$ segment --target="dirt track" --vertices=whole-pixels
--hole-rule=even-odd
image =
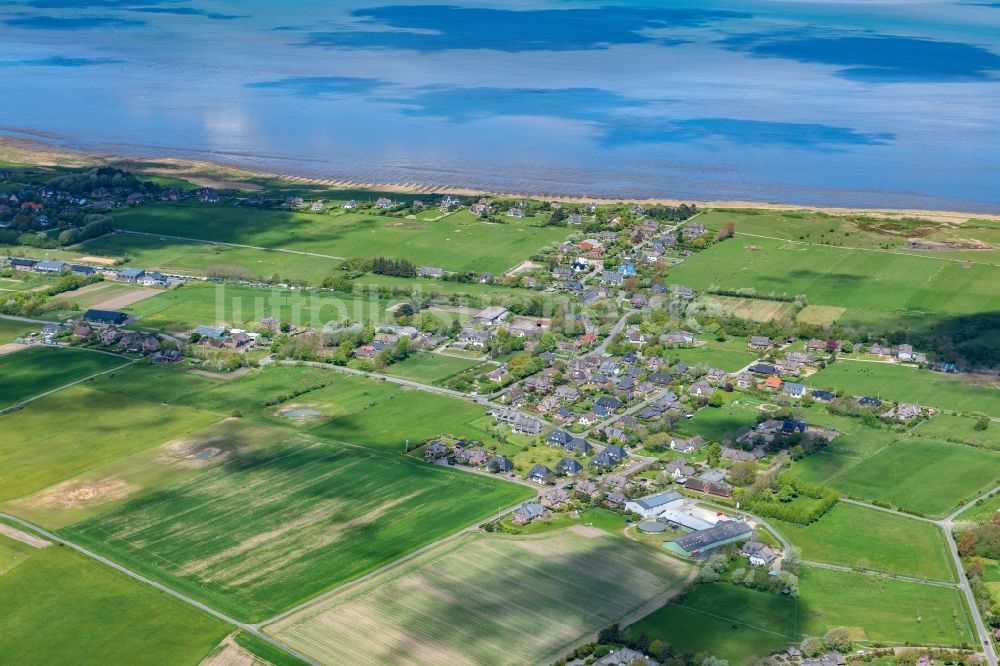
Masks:
[[[0,524],[0,533],[15,540],[36,548],[44,548],[52,545],[52,543],[28,533],[4,524]]]
[[[147,289],[138,289],[124,293],[101,302],[95,305],[95,309],[111,310],[115,310],[123,308],[161,293],[163,293],[162,289],[149,288]]]

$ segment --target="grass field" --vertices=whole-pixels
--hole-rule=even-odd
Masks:
[[[795,314],[794,303],[783,301],[704,294],[699,297],[697,302],[700,308],[710,314],[723,314],[735,316],[746,320],[759,322],[780,321],[791,321]]]
[[[165,594],[74,553],[69,549],[54,546],[40,550],[21,545],[0,535],[0,554],[5,546],[24,548],[22,564],[0,576],[0,606],[6,611],[0,615],[0,652],[5,662],[23,664],[76,664],[85,666],[117,663],[188,666],[199,662],[231,629],[223,623]]]
[[[92,469],[200,429],[219,419],[218,415],[192,409],[170,406],[122,395],[114,395],[77,386],[63,390],[26,405],[22,410],[0,416],[0,459],[3,463],[0,479],[0,500],[10,499],[34,492]]]
[[[852,628],[858,640],[899,644],[910,642],[914,644],[958,646],[964,643],[975,644],[963,597],[958,589],[880,578],[859,574],[804,567],[800,572],[799,628],[802,633],[821,636],[832,627],[843,626]]]
[[[39,328],[39,325],[18,321],[0,318],[0,344],[5,344],[13,341],[13,340]]]
[[[755,361],[758,355],[748,351],[741,345],[737,347],[730,343],[718,343],[714,341],[707,341],[704,345],[688,348],[679,348],[667,350],[665,353],[669,359],[676,359],[690,366],[717,367],[729,372],[734,372]]]
[[[113,299],[130,298],[141,298],[142,293],[151,293],[149,290],[126,282],[104,281],[89,285],[79,289],[58,294],[51,300],[67,308],[73,304],[78,305],[80,310],[86,310],[91,308],[118,309],[104,305]]]
[[[336,273],[341,260],[293,253],[213,244],[130,234],[116,234],[93,239],[76,246],[78,253],[112,259],[129,257],[133,265],[166,272],[200,276],[235,276],[258,279],[270,279],[274,274],[287,281],[317,284],[325,277]]]
[[[296,398],[296,403],[302,403],[332,416],[330,420],[315,426],[310,431],[316,434],[338,440],[351,442],[382,449],[401,452],[406,441],[415,445],[429,438],[445,434],[463,438],[480,440],[488,444],[496,443],[491,419],[486,416],[487,407],[456,398],[386,383],[330,372],[332,383],[327,387]]]
[[[116,212],[116,223],[129,230],[270,248],[285,248],[339,257],[367,257],[378,252],[394,258],[405,258],[418,265],[440,266],[450,270],[502,273],[546,245],[560,241],[567,236],[567,230],[559,227],[536,226],[531,222],[509,222],[505,224],[484,224],[467,211],[460,211],[433,222],[347,213],[323,215],[220,206],[207,206],[186,202],[177,204],[160,204]]]
[[[0,509],[52,530],[89,519],[118,508],[126,502],[140,499],[174,484],[193,478],[210,468],[221,465],[237,454],[245,454],[287,438],[293,432],[289,429],[263,424],[246,419],[229,418],[159,445],[91,469],[71,478],[24,497],[0,504]]]
[[[386,373],[426,384],[436,384],[443,385],[447,380],[456,375],[480,364],[479,361],[431,353],[415,353],[405,360],[391,365],[386,369]]]
[[[959,506],[963,500],[970,499],[1000,479],[1000,454],[962,445],[917,438],[907,438],[897,442],[858,464],[851,466],[826,480],[826,484],[847,495],[886,502],[894,506],[931,516],[940,517]]]
[[[719,408],[709,407],[702,408],[695,413],[693,419],[678,423],[677,428],[687,434],[701,436],[707,441],[721,441],[734,439],[741,428],[748,428],[755,425],[757,416],[762,413],[758,407],[761,403],[752,398],[739,394],[725,394],[730,398],[736,395],[736,400],[731,400]]]
[[[660,640],[672,646],[679,653],[704,651],[742,666],[752,663],[764,655],[784,648],[798,640],[796,629],[796,605],[794,600],[776,595],[763,593],[725,583],[707,585],[696,585],[675,603],[670,603],[630,626],[626,634],[633,638],[644,632],[652,640]]]
[[[943,533],[937,526],[924,522],[841,502],[816,522],[808,526],[774,521],[775,528],[801,550],[804,559],[853,567],[861,565],[871,570],[943,581],[955,581],[955,574]]]
[[[232,457],[223,464],[88,521],[63,529],[67,536],[245,621],[259,621],[378,567],[532,494],[524,487],[356,447],[297,436],[278,444]]]
[[[943,440],[960,441],[971,445],[1000,450],[1000,424],[989,422],[987,430],[976,430],[975,426],[978,420],[976,418],[940,413],[928,420],[920,422],[910,433],[922,437],[928,437]]]
[[[275,317],[298,326],[310,325],[319,329],[328,323],[345,321],[362,322],[369,320],[378,322],[387,320],[387,309],[392,302],[375,298],[329,292],[274,290],[224,285],[199,284],[186,286],[170,290],[124,309],[131,314],[140,317],[135,327],[160,329],[170,332],[187,332],[199,325],[222,325],[236,327],[254,326],[266,317]]]
[[[809,304],[841,307],[847,310],[838,321],[843,324],[883,326],[892,323],[895,330],[909,326],[936,325],[941,319],[1000,311],[1000,293],[993,287],[1000,278],[1000,268],[988,265],[958,263],[939,259],[884,252],[872,252],[738,235],[734,238],[714,245],[670,270],[669,280],[699,290],[712,288],[733,289],[754,288],[759,295],[807,296]],[[931,322],[920,315],[933,315]]]
[[[813,387],[844,391],[847,395],[871,395],[891,400],[917,403],[921,405],[965,412],[980,413],[1000,418],[1000,389],[981,380],[976,382],[963,376],[922,370],[894,364],[847,361],[842,360],[827,367],[809,378],[809,384]]]
[[[794,599],[724,583],[697,585],[675,603],[668,604],[629,627],[628,636],[633,637],[644,631],[651,640],[658,639],[673,646],[676,651],[707,652],[739,664],[753,663],[761,656],[800,641],[804,635],[822,636],[832,627],[845,626],[851,629],[855,640],[900,645],[907,642],[915,644],[957,646],[971,641],[973,636],[962,597],[958,589],[907,582],[852,573],[805,567],[800,572],[800,597]]]
[[[657,598],[679,591],[688,568],[663,554],[599,532],[586,536],[568,529],[542,535],[513,537],[482,534],[469,535],[420,556],[416,560],[320,602],[266,629],[302,652],[327,663],[394,663],[402,659],[408,664],[548,664],[558,657],[576,641]]]
[[[968,521],[983,521],[991,519],[994,514],[1000,510],[1000,492],[998,492],[982,500],[981,503],[974,505],[959,515],[957,520]]]
[[[94,374],[131,363],[127,358],[83,350],[34,346],[0,358],[0,408],[7,407],[20,401],[52,390]]]

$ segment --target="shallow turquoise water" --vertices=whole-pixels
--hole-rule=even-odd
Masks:
[[[205,158],[278,172],[369,182],[401,182],[518,192],[756,200],[799,203],[1000,210],[1000,2],[607,2],[518,0],[499,3],[331,2],[131,0],[25,0],[0,6],[0,132],[109,153]]]

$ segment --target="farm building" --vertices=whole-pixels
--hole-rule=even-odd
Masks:
[[[689,557],[698,556],[728,544],[738,542],[749,538],[753,531],[749,525],[741,521],[725,520],[710,528],[687,534],[676,539],[664,542],[666,548],[678,554]]]
[[[669,509],[682,505],[684,501],[684,496],[675,491],[666,491],[628,501],[625,505],[626,509],[641,516],[645,519],[654,518],[659,516]]]
[[[83,317],[84,322],[100,326],[118,326],[124,323],[129,318],[126,314],[119,312],[91,309],[86,311]]]

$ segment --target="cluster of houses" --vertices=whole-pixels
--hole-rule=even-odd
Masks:
[[[193,343],[200,347],[210,349],[225,349],[243,353],[254,349],[259,345],[268,344],[269,340],[260,333],[241,329],[229,329],[225,327],[200,325],[192,331],[190,337]]]
[[[464,349],[482,349],[488,346],[498,331],[503,330],[515,337],[530,340],[536,340],[548,330],[547,324],[538,318],[518,317],[511,318],[508,310],[500,306],[490,306],[477,313],[467,325],[463,327],[452,344],[456,347]],[[531,348],[530,344],[525,348]]]
[[[355,358],[365,360],[374,360],[383,350],[395,348],[403,339],[407,340],[411,349],[422,350],[434,349],[444,341],[437,336],[430,333],[419,331],[415,326],[405,325],[382,324],[377,327],[373,340],[361,345],[354,350],[353,354]]]
[[[139,268],[116,269],[109,267],[97,267],[54,260],[40,260],[18,257],[5,257],[2,265],[17,271],[33,272],[42,274],[55,275],[69,274],[88,277],[100,274],[109,279],[115,279],[149,287],[169,287],[172,278],[160,273]]]

